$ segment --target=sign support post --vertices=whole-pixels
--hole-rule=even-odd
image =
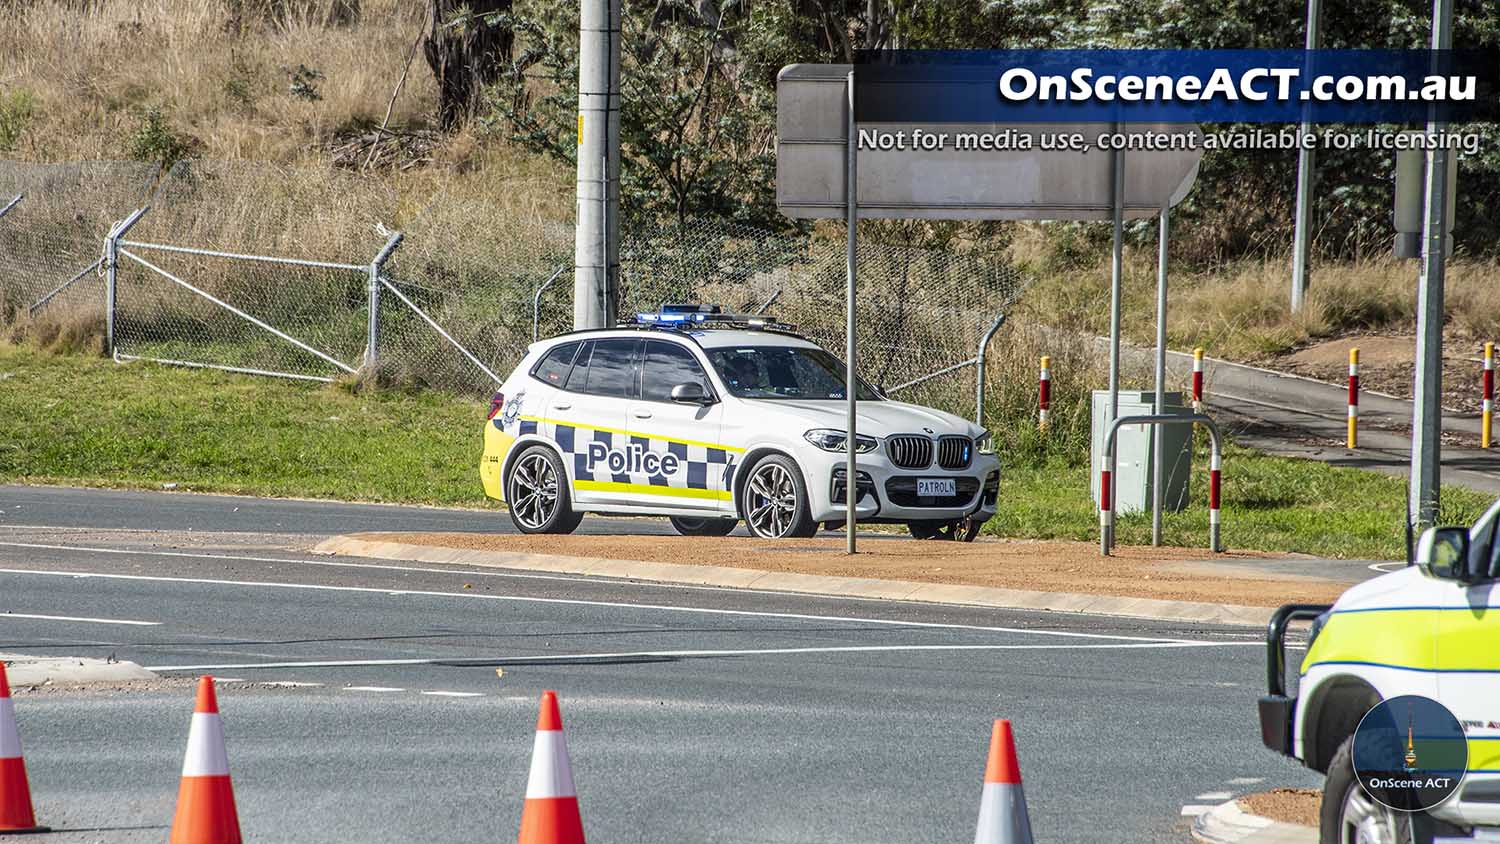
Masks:
[[[1167,332],[1166,326],[1167,316],[1169,210],[1163,206],[1159,216],[1159,230],[1157,288],[1155,380],[1154,414],[1160,416],[1165,414],[1165,371]],[[1163,498],[1163,438],[1160,426],[1151,426],[1153,460],[1152,495],[1152,546],[1160,546],[1162,542]]]
[[[856,504],[858,491],[856,461],[857,448],[856,423],[857,410],[856,341],[855,305],[857,257],[857,150],[858,142],[855,109],[855,75],[852,68],[847,77],[847,103],[848,107],[846,161],[846,216],[847,234],[846,275],[846,427],[846,472],[845,487],[846,509],[846,553],[856,554]]]

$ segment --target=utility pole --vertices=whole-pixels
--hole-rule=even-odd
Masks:
[[[1315,179],[1315,152],[1309,147],[1299,147],[1294,222],[1294,243],[1290,305],[1291,312],[1299,312],[1302,308],[1307,281],[1310,246],[1311,205]],[[1321,39],[1321,0],[1308,0],[1307,9],[1305,48],[1307,57],[1319,47]],[[1299,135],[1304,137],[1311,132],[1311,105],[1304,106]],[[1311,77],[1311,71],[1305,75]]]
[[[1447,239],[1448,171],[1450,151],[1440,145],[1427,152],[1422,264],[1418,295],[1416,366],[1414,389],[1413,441],[1410,478],[1409,518],[1415,531],[1436,524],[1439,504],[1442,400],[1442,345],[1445,256]],[[1440,52],[1451,49],[1452,0],[1434,0],[1431,45],[1436,63]],[[1431,111],[1428,124],[1429,137],[1439,137],[1447,130],[1446,116],[1436,104]]]
[[[581,0],[575,244],[574,329],[609,327],[615,325],[619,284],[618,248],[621,6],[619,0]]]

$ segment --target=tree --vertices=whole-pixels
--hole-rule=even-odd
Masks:
[[[484,88],[497,80],[512,58],[514,35],[508,20],[513,0],[432,0],[431,29],[424,45],[424,52],[438,85],[440,124],[444,130],[452,130],[474,114]]]

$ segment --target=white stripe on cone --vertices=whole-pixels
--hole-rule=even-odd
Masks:
[[[16,723],[13,700],[9,698],[0,698],[0,759],[21,757],[22,753],[19,735]]]
[[[526,799],[577,797],[572,777],[565,738],[563,731],[542,730],[536,732],[532,761],[526,794]]]
[[[978,824],[974,844],[1034,844],[1023,790],[1021,784],[985,783],[983,789]]]
[[[189,740],[182,771],[183,777],[212,776],[228,776],[229,772],[222,722],[219,713],[194,713],[191,722]]]

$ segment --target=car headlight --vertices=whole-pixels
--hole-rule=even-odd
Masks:
[[[980,454],[991,455],[995,453],[993,436],[991,432],[986,431],[975,438],[974,442],[977,450]]]
[[[810,443],[825,451],[842,453],[846,451],[847,434],[844,430],[830,429],[812,429],[804,433],[804,438]],[[879,444],[875,438],[856,434],[856,453],[867,453],[875,450]]]

